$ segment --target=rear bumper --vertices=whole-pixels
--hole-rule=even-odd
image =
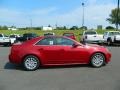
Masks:
[[[109,51],[106,55],[106,63],[109,63],[111,60],[112,55],[111,54]]]
[[[10,54],[8,58],[10,63],[17,64],[21,64],[21,60],[20,60],[19,56],[15,56],[14,54],[14,56]]]

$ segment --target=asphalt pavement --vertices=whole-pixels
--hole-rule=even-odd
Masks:
[[[58,67],[42,68],[35,71],[25,71],[19,66],[11,64],[8,61],[8,56],[10,51],[10,47],[0,47],[0,90],[120,90],[120,47],[108,47],[112,54],[112,58],[110,63],[103,67],[99,68],[94,68],[87,66],[89,65],[70,66],[62,67]]]

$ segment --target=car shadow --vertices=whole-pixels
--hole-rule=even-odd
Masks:
[[[91,68],[91,66],[86,64],[81,64],[79,65],[69,65],[63,66],[65,65],[61,66],[48,66],[38,68],[40,69],[46,69],[44,70],[49,69],[61,69],[74,68],[80,68],[84,67],[87,68]]]
[[[11,64],[13,63],[7,62],[4,67],[4,69],[13,70],[22,70],[24,69],[20,66],[22,65]]]
[[[74,65],[60,66],[49,66],[39,67],[38,71],[39,70],[41,69],[43,70],[46,69],[44,70],[51,69],[59,69],[72,68],[83,68],[81,67],[89,68],[93,68],[89,65],[83,64],[79,65]],[[5,64],[4,69],[11,70],[16,70],[25,71],[23,67],[20,65],[13,64],[8,62],[8,63]]]

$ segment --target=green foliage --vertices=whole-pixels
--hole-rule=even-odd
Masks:
[[[112,10],[110,16],[109,14],[109,18],[107,18],[107,21],[109,21],[109,23],[117,25],[117,22],[120,26],[120,9],[118,14],[118,9],[116,8]],[[118,15],[118,16],[117,17],[117,15]]]
[[[78,30],[79,29],[78,26],[73,26],[69,29],[72,30]]]
[[[8,27],[4,25],[5,26],[0,26],[0,30],[8,30]]]
[[[115,28],[111,26],[107,26],[106,28],[107,30],[111,29],[115,29]]]

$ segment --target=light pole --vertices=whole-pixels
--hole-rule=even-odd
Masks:
[[[117,9],[117,31],[119,28],[119,0],[118,0]]]
[[[86,4],[82,3],[83,10],[82,21],[82,29],[84,26],[84,5]]]

